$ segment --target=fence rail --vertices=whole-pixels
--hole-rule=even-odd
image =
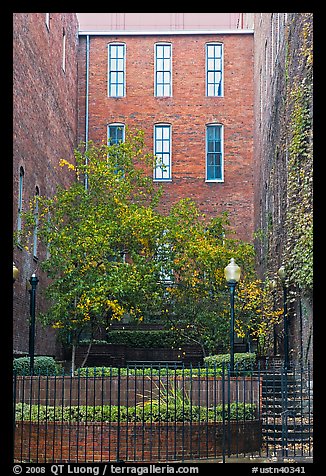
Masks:
[[[312,396],[310,374],[302,369],[290,372],[280,369],[276,371],[256,369],[231,373],[229,368],[225,366],[221,369],[204,367],[184,369],[166,365],[155,369],[135,366],[129,368],[89,369],[70,376],[64,375],[14,376],[14,452],[15,462],[38,462],[157,461],[225,460],[232,456],[270,457],[274,455],[304,457],[312,457]]]

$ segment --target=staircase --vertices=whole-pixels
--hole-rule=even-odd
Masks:
[[[262,409],[263,431],[263,440],[266,446],[267,452],[271,452],[282,451],[283,456],[294,455],[311,455],[312,447],[312,388],[305,372],[293,369],[286,370],[283,367],[266,370],[263,374],[262,387]]]

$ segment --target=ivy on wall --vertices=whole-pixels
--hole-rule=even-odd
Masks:
[[[300,83],[292,85],[290,96],[293,106],[290,124],[290,137],[288,163],[287,188],[287,195],[288,199],[286,217],[287,240],[284,259],[287,264],[290,281],[303,290],[307,291],[312,289],[313,283],[313,164],[312,141],[312,121],[310,108],[312,93],[312,87],[305,77]]]
[[[290,117],[287,134],[288,141],[287,186],[287,203],[285,220],[286,232],[286,243],[284,251],[283,261],[287,263],[287,269],[290,282],[306,293],[312,290],[313,282],[313,162],[312,113],[312,51],[311,32],[312,26],[308,16],[303,16],[303,24],[300,34],[301,46],[290,59],[287,68],[296,68],[297,74],[290,74],[287,89],[288,106],[290,111]],[[295,61],[295,65],[291,64]]]

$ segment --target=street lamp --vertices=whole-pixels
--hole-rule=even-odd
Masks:
[[[14,262],[13,263],[13,283],[17,280],[19,275],[19,271]]]
[[[284,334],[284,365],[285,369],[288,369],[289,363],[289,356],[288,333],[288,329],[287,306],[287,300],[286,277],[286,271],[284,266],[281,266],[278,271],[278,275],[281,281],[283,289],[283,312]]]
[[[29,280],[31,287],[29,291],[30,295],[30,317],[29,340],[29,346],[30,368],[30,374],[33,375],[34,373],[34,358],[35,350],[34,352],[35,346],[35,313],[36,293],[36,289],[39,279],[34,273]]]
[[[241,268],[236,264],[234,258],[231,258],[230,263],[225,267],[224,272],[225,277],[228,286],[230,290],[230,311],[231,316],[230,329],[230,372],[233,373],[234,371],[234,300],[235,288],[240,279],[241,272]]]

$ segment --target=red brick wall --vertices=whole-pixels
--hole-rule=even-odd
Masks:
[[[75,13],[51,13],[49,30],[45,22],[45,13],[14,13],[13,18],[13,194],[14,230],[17,225],[17,206],[20,167],[24,167],[23,207],[27,208],[30,199],[34,194],[37,186],[41,195],[51,196],[55,191],[58,183],[68,185],[75,177],[71,174],[59,175],[58,162],[61,157],[73,161],[73,150],[76,145],[77,133],[77,21]],[[14,285],[14,293],[13,348],[15,353],[28,352],[29,295],[26,286],[26,281],[35,270],[40,279],[37,292],[37,313],[46,307],[42,292],[47,281],[38,268],[38,262],[23,249],[17,248],[14,251],[14,260],[20,272],[19,278]],[[56,354],[54,332],[50,330],[45,331],[37,324],[35,347],[36,354]],[[66,35],[66,68],[62,70],[62,46],[63,30]],[[45,251],[39,247],[39,261],[44,257]]]
[[[257,420],[243,422],[231,422],[225,427],[223,436],[223,422],[205,423],[177,423],[173,422],[131,423],[70,423],[51,422],[41,423],[17,422],[15,430],[14,462],[83,462],[114,461],[120,460],[127,461],[140,461],[151,462],[200,458],[210,458],[223,455],[223,441],[226,449],[230,438],[230,453],[246,453],[258,451],[261,446],[261,422]]]
[[[253,225],[253,41],[252,35],[196,35],[90,36],[89,103],[89,140],[106,141],[107,123],[122,122],[132,129],[143,129],[148,152],[153,152],[153,128],[155,123],[164,122],[172,125],[172,183],[164,183],[163,210],[168,210],[171,205],[182,197],[192,197],[209,217],[225,210],[230,213],[231,223],[236,230],[239,238],[252,241]],[[224,127],[224,183],[205,183],[205,131],[207,123],[222,123]],[[107,93],[107,44],[112,41],[126,42],[126,98],[108,98]],[[205,97],[205,42],[220,41],[224,43],[224,97]],[[171,42],[173,62],[173,97],[154,98],[154,44],[159,41]],[[81,36],[79,54],[80,87],[83,88],[85,80],[86,38]],[[79,90],[80,129],[78,138],[84,138],[84,127],[85,95]]]

